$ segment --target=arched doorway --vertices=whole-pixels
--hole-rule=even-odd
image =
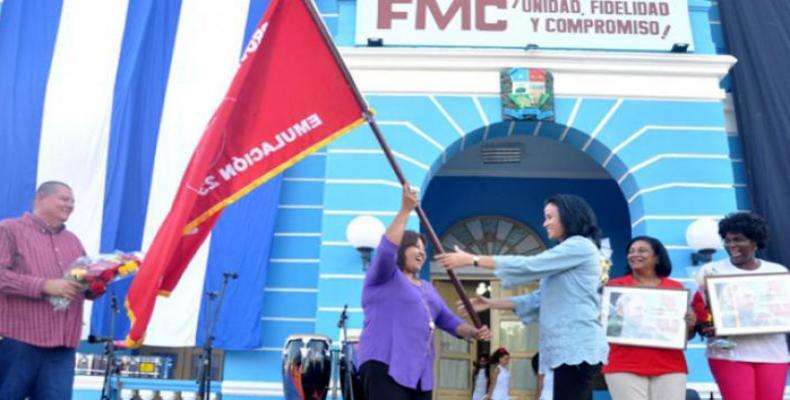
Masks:
[[[537,349],[537,328],[534,323],[525,327],[512,313],[496,311],[480,313],[482,322],[491,327],[495,338],[493,347],[490,343],[467,342],[440,331],[436,344],[438,360],[436,364],[437,383],[436,398],[447,399],[468,399],[475,379],[475,370],[472,363],[481,355],[489,355],[495,348],[506,347],[511,355],[511,370],[513,375],[526,378],[512,381],[513,395],[517,398],[533,398],[536,387],[534,374],[530,373],[530,362]],[[441,240],[444,249],[452,249],[457,246],[479,254],[513,255],[526,255],[535,254],[545,250],[546,244],[537,232],[524,223],[503,215],[482,215],[467,218],[455,223],[442,233]],[[534,290],[533,286],[505,292],[491,275],[479,269],[467,269],[459,273],[464,277],[463,284],[469,296],[482,295],[497,297]],[[450,304],[456,303],[458,297],[452,285],[434,265],[433,283],[444,299]]]
[[[494,254],[530,254],[541,251],[551,245],[542,228],[544,198],[557,193],[572,193],[582,196],[590,202],[598,215],[600,224],[615,251],[613,275],[621,275],[625,261],[621,251],[631,236],[629,207],[618,185],[601,166],[586,154],[569,145],[555,140],[527,135],[506,135],[494,138],[486,138],[474,144],[468,143],[451,158],[444,160],[424,186],[423,206],[447,251],[457,245],[473,253]],[[538,329],[536,323],[525,327],[512,312],[492,311],[481,315],[484,322],[490,326],[494,337],[490,344],[466,343],[443,333],[437,337],[436,382],[435,398],[448,399],[470,398],[473,382],[473,361],[481,354],[489,354],[498,347],[506,347],[511,354],[511,396],[515,399],[534,399],[537,395],[536,379],[530,364],[538,348]],[[483,270],[470,268],[457,270],[468,296],[485,289],[491,297],[507,297],[535,290],[537,284],[504,291],[495,276]],[[441,268],[432,265],[430,278],[448,304],[454,307],[458,298]]]

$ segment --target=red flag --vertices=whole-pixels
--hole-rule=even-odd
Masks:
[[[130,346],[139,346],[151,317],[157,294],[166,294],[173,290],[190,261],[216,222],[223,208],[325,144],[365,122],[364,108],[333,54],[333,45],[328,42],[307,1],[298,0],[273,0],[246,49],[237,72],[225,97],[209,123],[187,167],[171,209],[147,252],[144,262],[128,292],[126,304],[132,325],[126,339]]]

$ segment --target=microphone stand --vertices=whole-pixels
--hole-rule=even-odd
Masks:
[[[340,345],[340,351],[343,356],[345,371],[342,378],[344,380],[347,391],[349,395],[347,399],[346,398],[345,394],[341,393],[343,400],[350,400],[354,400],[354,392],[351,365],[351,359],[350,361],[351,354],[344,354],[343,352],[346,346],[347,340],[347,325],[348,315],[347,311],[348,305],[345,304],[340,316],[337,326],[342,329],[342,339]]]
[[[206,293],[208,300],[205,310],[206,314],[204,320],[204,343],[201,358],[201,363],[197,381],[198,385],[198,391],[197,400],[209,400],[211,391],[212,351],[213,353],[214,328],[220,312],[227,286],[230,280],[238,278],[238,274],[234,272],[224,272],[222,287],[219,293],[215,291],[210,291]],[[213,302],[217,297],[219,300],[213,310],[213,317],[209,310]]]
[[[111,310],[109,335],[109,339],[105,343],[105,354],[107,358],[104,374],[100,400],[112,400],[112,388],[110,382],[112,376],[116,377],[116,386],[118,386],[120,380],[114,355],[115,349],[114,340],[114,336],[116,317],[119,313],[119,308],[116,296],[114,290],[110,289],[110,298]]]
[[[338,392],[338,383],[340,371],[339,364],[340,351],[336,348],[332,348],[330,353],[331,361],[331,399],[337,400]]]

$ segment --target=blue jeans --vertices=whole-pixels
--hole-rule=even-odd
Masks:
[[[29,396],[31,400],[70,400],[72,396],[75,361],[75,349],[66,347],[46,348],[30,345],[16,340],[5,338],[0,341],[0,400],[22,400]]]

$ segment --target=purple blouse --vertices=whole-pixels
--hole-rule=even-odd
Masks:
[[[431,332],[432,322],[439,328],[454,335],[457,328],[463,321],[448,309],[436,290],[429,282],[422,280],[419,287],[411,283],[396,265],[398,246],[390,242],[384,235],[377,249],[376,255],[366,274],[362,295],[362,305],[365,316],[359,343],[359,366],[370,360],[383,362],[389,366],[389,375],[400,385],[414,389],[419,385],[421,390],[430,391],[433,387],[434,336]]]

